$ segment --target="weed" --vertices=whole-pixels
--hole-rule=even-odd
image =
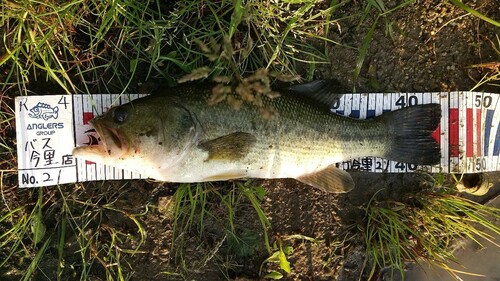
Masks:
[[[498,34],[496,36],[496,43],[488,39],[492,47],[497,55],[497,61],[490,62],[473,65],[470,67],[484,70],[487,72],[483,76],[480,81],[477,82],[475,86],[470,90],[473,91],[484,85],[500,87],[500,41]]]
[[[268,220],[260,206],[260,202],[263,198],[264,192],[262,187],[252,185],[250,181],[245,183],[237,182],[229,186],[209,183],[189,184],[180,184],[172,198],[173,232],[172,254],[174,253],[178,264],[183,265],[176,274],[188,276],[194,272],[193,268],[199,269],[204,267],[213,260],[218,260],[222,266],[221,272],[227,275],[229,271],[237,271],[239,267],[238,260],[249,258],[259,250],[260,235],[246,226],[241,224],[239,218],[244,211],[249,207],[254,209],[263,227],[264,244],[269,245],[267,231],[270,225]],[[187,242],[191,244],[194,240],[199,246],[199,250],[205,254],[195,257],[187,257],[182,250]]]
[[[387,35],[394,38],[393,31],[393,24],[387,17],[388,15],[397,10],[406,6],[414,3],[414,0],[406,0],[401,3],[395,7],[390,9],[386,7],[383,0],[370,0],[366,1],[366,5],[360,20],[358,27],[363,23],[368,16],[375,14],[375,18],[370,28],[363,38],[362,44],[359,49],[359,53],[356,62],[355,68],[353,72],[353,92],[356,92],[356,85],[367,54],[369,49],[370,43],[373,37],[375,30],[379,23],[379,19],[383,18],[386,28],[385,28]]]
[[[13,98],[4,95],[0,95],[0,180],[3,180],[5,175],[9,174],[10,175],[15,173],[16,169],[17,160],[15,156],[14,135],[15,131],[14,118],[14,111],[11,107],[11,104],[13,104]]]
[[[293,247],[289,246],[283,246],[282,241],[278,238],[278,243],[274,243],[272,248],[273,252],[270,257],[269,257],[263,262],[261,266],[262,271],[262,266],[266,263],[278,263],[281,270],[282,270],[287,274],[291,273],[290,263],[287,258],[287,256],[293,253]],[[272,271],[265,275],[264,278],[275,279],[279,279],[283,278],[283,274],[278,271]]]
[[[317,244],[317,241],[313,238],[298,234],[293,235],[289,235],[282,237],[278,237],[276,241],[273,243],[272,252],[270,256],[265,260],[261,263],[260,272],[262,272],[262,269],[265,264],[273,263],[277,263],[281,272],[277,270],[273,270],[265,275],[264,278],[271,279],[282,279],[284,276],[282,272],[289,275],[292,271],[288,258],[286,258],[292,254],[294,250],[292,246],[285,245],[284,241],[297,240],[308,241],[314,244]]]
[[[265,195],[265,191],[263,187],[259,186],[252,186],[248,184],[251,182],[247,182],[247,183],[243,185],[239,185],[240,190],[248,200],[249,200],[257,214],[262,227],[264,235],[264,239],[265,245],[269,253],[271,252],[270,244],[269,241],[268,230],[271,226],[271,225],[261,206],[261,203]]]
[[[77,0],[64,3],[53,0],[44,2],[22,1],[2,1],[0,20],[4,27],[3,40],[6,53],[0,57],[0,66],[8,70],[7,79],[2,82],[2,89],[17,84],[21,93],[28,94],[28,84],[41,78],[55,82],[65,93],[85,92],[89,93],[98,90],[102,92],[124,92],[135,82],[158,78],[171,85],[184,73],[188,73],[207,64],[206,54],[197,50],[200,42],[206,43],[213,40],[226,48],[211,49],[210,66],[213,76],[241,77],[264,67],[273,72],[297,74],[296,63],[326,63],[327,59],[324,54],[305,41],[306,38],[317,38],[327,41],[332,41],[318,35],[317,31],[334,22],[330,16],[336,5],[324,10],[317,8],[316,1],[305,0],[292,3],[254,0],[250,1],[178,1],[170,11],[165,12],[165,8],[154,0],[140,2],[128,0],[105,2],[94,0]]]
[[[453,4],[467,12],[467,13],[472,15],[484,21],[497,27],[500,27],[500,22],[497,21],[488,17],[481,13],[476,10],[475,10],[463,3],[459,0],[448,0]]]
[[[425,191],[415,195],[404,202],[387,201],[383,202],[370,202],[366,208],[366,221],[361,227],[366,245],[367,256],[374,262],[369,275],[374,276],[376,268],[389,268],[392,275],[396,269],[404,276],[405,262],[416,262],[425,261],[438,266],[444,269],[454,276],[460,271],[448,267],[447,262],[455,260],[450,249],[452,242],[458,238],[469,238],[478,243],[477,237],[481,237],[491,241],[492,237],[480,228],[482,227],[499,234],[500,228],[490,223],[489,217],[500,217],[500,209],[482,205],[456,195],[448,189],[443,188],[439,191]]]
[[[22,207],[4,210],[1,213],[0,223],[9,224],[12,226],[0,236],[0,248],[5,249],[9,249],[0,262],[0,268],[5,267],[11,258],[21,256],[33,257],[23,275],[23,280],[28,280],[34,273],[38,265],[52,238],[45,236],[46,228],[42,220],[42,209],[45,203],[43,200],[42,188],[38,193],[38,198],[35,204],[30,211]],[[37,245],[43,241],[43,247],[37,249]],[[36,248],[36,254],[33,253]]]
[[[297,75],[296,62],[319,63],[327,62],[326,57],[311,45],[305,43],[305,37],[327,39],[317,35],[316,30],[333,22],[328,16],[335,7],[331,7],[325,10],[315,8],[318,4],[313,1],[297,1],[293,4],[283,1],[208,1],[201,3],[197,1],[182,1],[175,8],[173,14],[183,23],[179,28],[179,34],[183,34],[185,40],[173,42],[177,52],[186,54],[185,60],[191,65],[197,65],[193,69],[203,66],[210,62],[212,76],[228,76],[238,81],[244,76],[252,73],[261,68],[265,68],[272,72],[284,73],[293,75]],[[203,52],[196,52],[197,46]]]
[[[0,268],[8,267],[16,268],[15,264],[27,267],[20,272],[22,280],[29,280],[35,276],[45,275],[49,279],[66,279],[70,276],[81,276],[77,279],[88,280],[96,272],[102,271],[107,280],[128,280],[131,269],[126,259],[136,254],[141,253],[140,249],[147,234],[138,219],[142,214],[131,214],[121,208],[116,208],[114,204],[118,198],[118,193],[111,192],[107,194],[108,198],[96,198],[88,197],[80,187],[76,186],[71,193],[59,188],[51,190],[41,188],[33,192],[37,197],[36,204],[23,206],[21,202],[10,202],[9,204],[20,204],[15,208],[11,209],[8,204],[6,210],[0,210],[0,223],[7,231],[0,236],[0,245],[2,249],[10,249],[6,252],[2,252]],[[107,216],[114,216],[124,222],[130,221],[136,231],[125,229],[113,222],[105,221]],[[46,264],[41,268],[40,264],[52,259],[58,261],[50,266]],[[80,260],[75,259],[74,252],[80,254]],[[25,195],[29,195],[31,191],[26,190]],[[58,217],[54,222],[51,218]],[[102,204],[104,200],[109,201]]]
[[[0,15],[0,21],[5,28],[3,39],[6,54],[0,57],[0,66],[9,69],[6,80],[2,82],[2,90],[11,85],[19,85],[19,91],[24,94],[28,94],[28,83],[38,80],[40,75],[60,86],[67,93],[74,93],[79,91],[90,92],[97,86],[101,91],[126,90],[135,77],[140,63],[144,62],[149,65],[146,77],[152,74],[151,71],[169,56],[160,56],[159,50],[166,24],[159,24],[160,12],[154,9],[153,1],[138,2],[127,0],[110,2],[90,0],[82,0],[63,2],[51,0],[42,2],[32,1],[2,1],[0,7],[3,11]],[[114,82],[116,88],[107,89]]]
[[[271,90],[272,80],[291,81],[299,80],[298,63],[310,63],[310,72],[307,76],[312,78],[315,64],[328,62],[326,56],[306,41],[306,38],[314,38],[325,41],[332,41],[319,35],[319,31],[336,21],[331,20],[331,12],[342,4],[333,4],[328,9],[318,9],[316,1],[294,1],[293,4],[286,1],[220,1],[199,3],[195,1],[185,1],[178,5],[174,13],[185,22],[184,41],[179,41],[177,47],[179,54],[182,50],[199,48],[202,52],[186,52],[190,57],[185,59],[190,62],[196,62],[196,67],[188,74],[179,79],[179,83],[202,79],[209,77],[216,82],[209,104],[225,101],[238,110],[244,102],[259,107],[264,118],[273,118],[277,113],[271,108],[263,107],[262,98],[266,96],[270,98],[278,97],[277,93]],[[203,16],[199,17],[201,8]],[[185,47],[186,42],[191,45]]]
[[[345,254],[346,249],[350,247],[350,242],[348,238],[351,235],[346,235],[341,239],[337,239],[331,243],[329,247],[328,248],[328,253],[326,257],[325,261],[322,266],[322,269],[329,267],[337,261],[343,259]]]
[[[121,186],[112,191],[106,193],[104,198],[90,198],[84,201],[79,199],[68,198],[61,194],[63,199],[61,211],[66,223],[60,225],[62,234],[69,226],[74,238],[73,247],[76,247],[81,253],[82,276],[85,276],[93,270],[93,263],[97,262],[104,270],[107,280],[123,280],[128,279],[126,272],[130,272],[131,266],[125,261],[124,256],[132,256],[140,252],[139,250],[146,237],[146,233],[138,218],[145,214],[131,214],[121,208],[115,207],[116,200],[119,200],[120,192],[126,186]],[[118,220],[130,221],[135,231],[126,230],[116,224],[116,222],[105,220],[109,216],[115,216]],[[75,213],[74,209],[80,211]]]

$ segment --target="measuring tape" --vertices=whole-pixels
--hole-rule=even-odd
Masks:
[[[425,171],[435,173],[474,173],[500,170],[500,108],[500,95],[493,93],[463,92],[439,92],[435,93],[385,93],[345,94],[338,98],[331,111],[348,117],[364,119],[380,115],[386,112],[420,104],[437,103],[441,105],[442,115],[440,124],[433,136],[441,146],[441,160],[439,165],[431,166],[420,166],[372,157],[365,157],[337,163],[337,167],[346,170],[358,170],[374,172],[404,173],[418,171]],[[97,144],[100,140],[98,135],[88,122],[93,118],[108,110],[112,106],[122,104],[144,96],[136,94],[126,95],[111,95],[98,94],[88,95],[25,96],[16,98],[16,121],[19,179],[19,187],[31,187],[98,180],[129,179],[138,179],[143,177],[138,173],[79,159],[73,158],[71,153],[74,146]]]
[[[441,105],[442,115],[440,125],[432,135],[441,146],[441,160],[439,165],[433,166],[419,166],[371,157],[367,157],[341,162],[337,167],[347,170],[351,169],[375,172],[387,172],[396,173],[420,170],[436,173],[474,173],[500,170],[499,156],[500,152],[500,111],[499,94],[471,92],[439,92],[437,93],[405,93],[345,94],[334,105],[332,111],[341,115],[364,119],[380,115],[386,112],[421,104],[437,103]]]

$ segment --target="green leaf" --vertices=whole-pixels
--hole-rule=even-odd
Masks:
[[[280,249],[278,256],[280,263],[280,268],[284,270],[285,272],[290,273],[291,273],[290,263],[289,262],[286,257],[285,253]]]
[[[276,252],[275,252],[270,256],[266,259],[266,262],[278,262],[280,260],[279,257],[279,251],[278,251]]]
[[[49,237],[44,243],[40,249],[37,252],[35,256],[29,265],[25,270],[25,273],[22,279],[19,280],[23,281],[27,281],[32,279],[29,278],[32,277],[38,267],[38,266],[50,244],[51,240],[51,239],[50,235]]]
[[[264,276],[264,278],[278,280],[283,278],[283,276],[280,272],[274,271],[270,273],[269,273]]]
[[[34,213],[32,218],[31,221],[31,230],[33,234],[33,238],[34,244],[38,244],[43,238],[45,234],[46,230],[46,228],[42,220],[42,213],[40,209],[38,211]]]
[[[291,246],[285,246],[283,249],[283,251],[285,255],[289,255],[293,253],[293,247]]]
[[[130,60],[129,71],[132,73],[134,73],[136,69],[138,63],[138,59],[132,59]]]
[[[244,13],[244,9],[243,5],[242,0],[235,0],[233,3],[233,12],[231,16],[231,18],[229,30],[229,38],[233,38],[232,37],[236,31],[239,24],[241,23],[242,17]]]
[[[265,189],[261,186],[257,186],[254,188],[255,190],[256,195],[259,200],[263,200],[264,196],[265,198],[265,192],[266,194]]]

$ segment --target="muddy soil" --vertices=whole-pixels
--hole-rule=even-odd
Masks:
[[[336,78],[344,87],[363,92],[409,92],[470,90],[488,70],[470,66],[500,60],[494,48],[500,30],[470,15],[445,1],[426,0],[400,9],[379,19],[357,83],[352,78],[359,52],[341,45],[360,47],[375,18],[369,17],[359,26],[360,17],[346,19],[331,27],[330,38],[342,44],[326,46],[332,64],[317,69],[316,78]],[[198,227],[182,232],[182,240],[174,234],[173,222],[166,209],[178,185],[139,180],[122,182],[88,183],[76,190],[74,185],[61,187],[62,192],[101,206],[109,203],[129,214],[146,213],[138,218],[147,233],[145,243],[135,255],[125,255],[130,280],[260,280],[259,273],[278,269],[277,264],[263,262],[269,255],[265,247],[261,223],[250,202],[244,200],[235,212],[235,229],[241,237],[246,237],[248,246],[243,253],[234,249],[220,221],[216,217],[206,218],[202,232]],[[289,257],[292,272],[281,280],[367,280],[364,249],[358,229],[351,227],[364,218],[362,207],[376,194],[379,200],[398,200],[429,186],[429,175],[411,174],[373,174],[353,172],[356,188],[348,194],[327,194],[293,180],[277,180],[253,181],[256,185],[261,184],[265,190],[262,207],[272,226],[268,231],[272,242],[281,241],[295,250]],[[137,236],[137,228],[125,214],[106,209],[93,224],[105,224]],[[65,243],[64,261],[75,266],[63,273],[63,280],[72,280],[82,269],[74,238],[69,233]],[[58,253],[54,246],[46,253],[33,280],[56,280]],[[500,21],[500,6],[497,0],[475,0],[466,3],[492,18]],[[26,202],[36,197],[37,192],[13,189],[17,181],[14,175],[3,177],[4,184],[14,200],[25,197]],[[0,280],[18,280],[26,261],[20,264],[13,264],[10,270],[0,273]],[[359,11],[364,1],[353,1],[335,12],[332,18]],[[90,280],[105,280],[104,271],[97,265],[89,272]],[[296,234],[314,238],[316,243],[301,239],[286,239]],[[46,217],[47,228],[57,224],[58,217]],[[226,184],[215,184],[214,188],[222,192],[230,192]],[[385,1],[388,8],[394,8],[399,1]],[[481,90],[499,91],[498,87],[486,87]],[[489,198],[496,196],[498,189],[487,194]],[[215,211],[220,202],[214,202],[210,205]],[[100,194],[108,194],[109,198],[96,198]],[[171,243],[182,241],[177,249]],[[111,197],[108,190],[116,190]],[[52,215],[59,212],[48,209]],[[46,190],[56,196],[58,192]],[[221,206],[221,216],[225,215]],[[110,237],[99,237],[104,240]]]

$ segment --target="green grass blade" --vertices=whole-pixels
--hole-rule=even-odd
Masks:
[[[356,86],[362,66],[363,66],[366,56],[368,52],[369,46],[373,36],[379,17],[377,17],[371,27],[367,34],[365,36],[361,47],[359,53],[355,68],[353,75],[353,92],[356,92]]]
[[[51,241],[51,238],[49,237],[40,248],[37,252],[34,258],[26,270],[22,279],[20,280],[24,281],[32,280],[32,276],[35,272],[49,245]]]
[[[500,22],[490,18],[466,5],[459,0],[448,0],[458,7],[471,14],[477,17],[482,20],[487,22],[497,27],[500,27]]]

